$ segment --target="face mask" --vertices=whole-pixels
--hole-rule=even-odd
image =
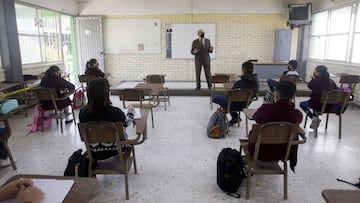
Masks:
[[[200,38],[204,38],[204,33],[201,33],[200,36]]]

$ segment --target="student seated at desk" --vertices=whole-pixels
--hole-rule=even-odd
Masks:
[[[315,129],[319,126],[321,120],[316,118],[314,112],[312,111],[320,111],[322,106],[321,101],[322,94],[324,90],[329,90],[327,91],[333,90],[338,88],[335,82],[331,79],[330,78],[327,67],[322,65],[320,65],[315,68],[312,78],[312,79],[308,84],[308,88],[311,89],[310,99],[308,101],[304,101],[300,102],[300,106],[302,110],[306,113],[308,113],[308,115],[312,121],[310,127],[310,128]],[[326,105],[326,110],[332,109],[332,105],[328,105],[327,107]]]
[[[296,60],[290,60],[288,64],[288,70],[283,72],[281,76],[280,81],[284,80],[287,77],[285,76],[293,75],[298,76],[299,74],[296,70],[298,64]],[[271,92],[274,92],[274,88],[275,88],[278,82],[279,81],[277,81],[273,79],[267,79],[267,83]]]
[[[0,188],[0,201],[3,201],[12,198],[16,196],[16,203],[41,203],[44,197],[44,195],[42,191],[38,188],[33,186],[33,182],[29,179],[18,179],[6,184]]]
[[[253,98],[256,97],[257,93],[259,89],[259,83],[257,77],[257,75],[253,73],[254,65],[250,62],[244,62],[242,65],[242,72],[241,79],[235,82],[231,90],[240,88],[241,89],[246,89],[253,90]],[[215,94],[212,98],[213,103],[219,104],[222,108],[226,109],[227,107],[227,100],[226,95],[222,94]],[[230,109],[233,110],[240,110],[247,107],[245,103],[234,103],[236,102],[232,103]],[[235,112],[231,112],[231,120],[229,121],[229,125],[231,126],[238,122],[238,114]]]
[[[87,63],[86,66],[85,75],[92,75],[96,77],[100,77],[104,78],[105,76],[105,75],[99,68],[99,64],[97,60],[93,58],[94,59],[90,59]]]
[[[257,123],[263,124],[269,122],[282,122],[297,123],[301,123],[303,116],[300,110],[296,109],[294,103],[291,102],[294,97],[296,92],[296,88],[295,84],[290,81],[282,81],[277,84],[274,92],[275,96],[275,103],[271,104],[264,104],[254,113],[253,118]],[[279,146],[275,148],[272,146],[261,146],[261,150],[259,156],[259,160],[266,161],[277,161],[283,158],[284,151],[286,150],[286,145],[282,146]],[[290,167],[293,171],[296,165],[297,161],[297,145],[294,145],[291,149],[289,158],[290,160]],[[250,153],[253,154],[255,150],[255,143],[249,143],[248,148]]]
[[[103,78],[97,78],[90,82],[87,88],[87,94],[88,102],[86,106],[80,110],[79,115],[79,119],[80,123],[85,123],[91,121],[100,121],[119,122],[126,123],[126,117],[122,110],[116,107],[111,106],[111,103],[109,97],[109,92],[110,86],[108,80]],[[99,143],[90,147],[94,150],[92,150],[92,154],[95,159],[99,160],[103,160],[118,155],[117,149],[114,143]]]
[[[61,72],[59,67],[57,66],[50,66],[45,73],[45,75],[42,79],[40,83],[40,87],[50,88],[54,88],[58,97],[60,98],[65,97],[65,93],[70,91],[74,91],[75,90],[75,86],[71,83],[61,77]],[[72,104],[70,98],[67,98],[62,100],[56,101],[56,103],[59,108],[63,108]],[[55,108],[54,107],[52,101],[41,101],[42,108],[47,110],[51,110]],[[65,111],[66,118],[65,119],[65,123],[71,123],[73,119],[70,115],[71,115],[71,111],[69,107]]]

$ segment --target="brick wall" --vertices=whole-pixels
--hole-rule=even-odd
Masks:
[[[123,81],[140,80],[147,74],[156,73],[166,74],[166,81],[195,81],[194,59],[166,59],[166,46],[165,42],[166,36],[165,25],[173,23],[216,23],[216,42],[214,46],[216,50],[216,59],[212,59],[211,64],[211,73],[218,73],[223,72],[240,74],[241,63],[249,59],[257,59],[261,62],[267,62],[272,61],[274,45],[274,34],[276,29],[289,29],[286,25],[287,15],[277,14],[186,14],[182,15],[145,15],[123,16],[106,16],[110,19],[153,18],[159,18],[162,24],[161,31],[161,54],[105,54],[105,72],[110,73],[109,79],[112,84]],[[292,60],[296,57],[297,41],[297,30],[293,29],[291,56]],[[204,80],[204,74],[202,71],[202,80]]]

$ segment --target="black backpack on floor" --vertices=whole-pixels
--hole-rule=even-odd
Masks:
[[[82,153],[82,149],[78,149],[69,157],[67,166],[64,172],[64,176],[75,176],[77,175],[79,177],[88,177],[89,158],[88,157],[87,152]]]
[[[226,192],[228,192],[229,195],[234,196],[240,198],[240,194],[236,193],[241,184],[243,179],[246,178],[246,173],[240,152],[234,149],[228,148],[223,148],[218,157],[217,164],[217,183],[222,190]]]

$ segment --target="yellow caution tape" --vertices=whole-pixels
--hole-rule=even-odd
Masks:
[[[1,93],[0,98],[5,98],[19,93],[30,90],[31,89],[35,88],[39,86],[39,84],[29,87],[24,88],[17,90],[7,93],[2,94]]]

